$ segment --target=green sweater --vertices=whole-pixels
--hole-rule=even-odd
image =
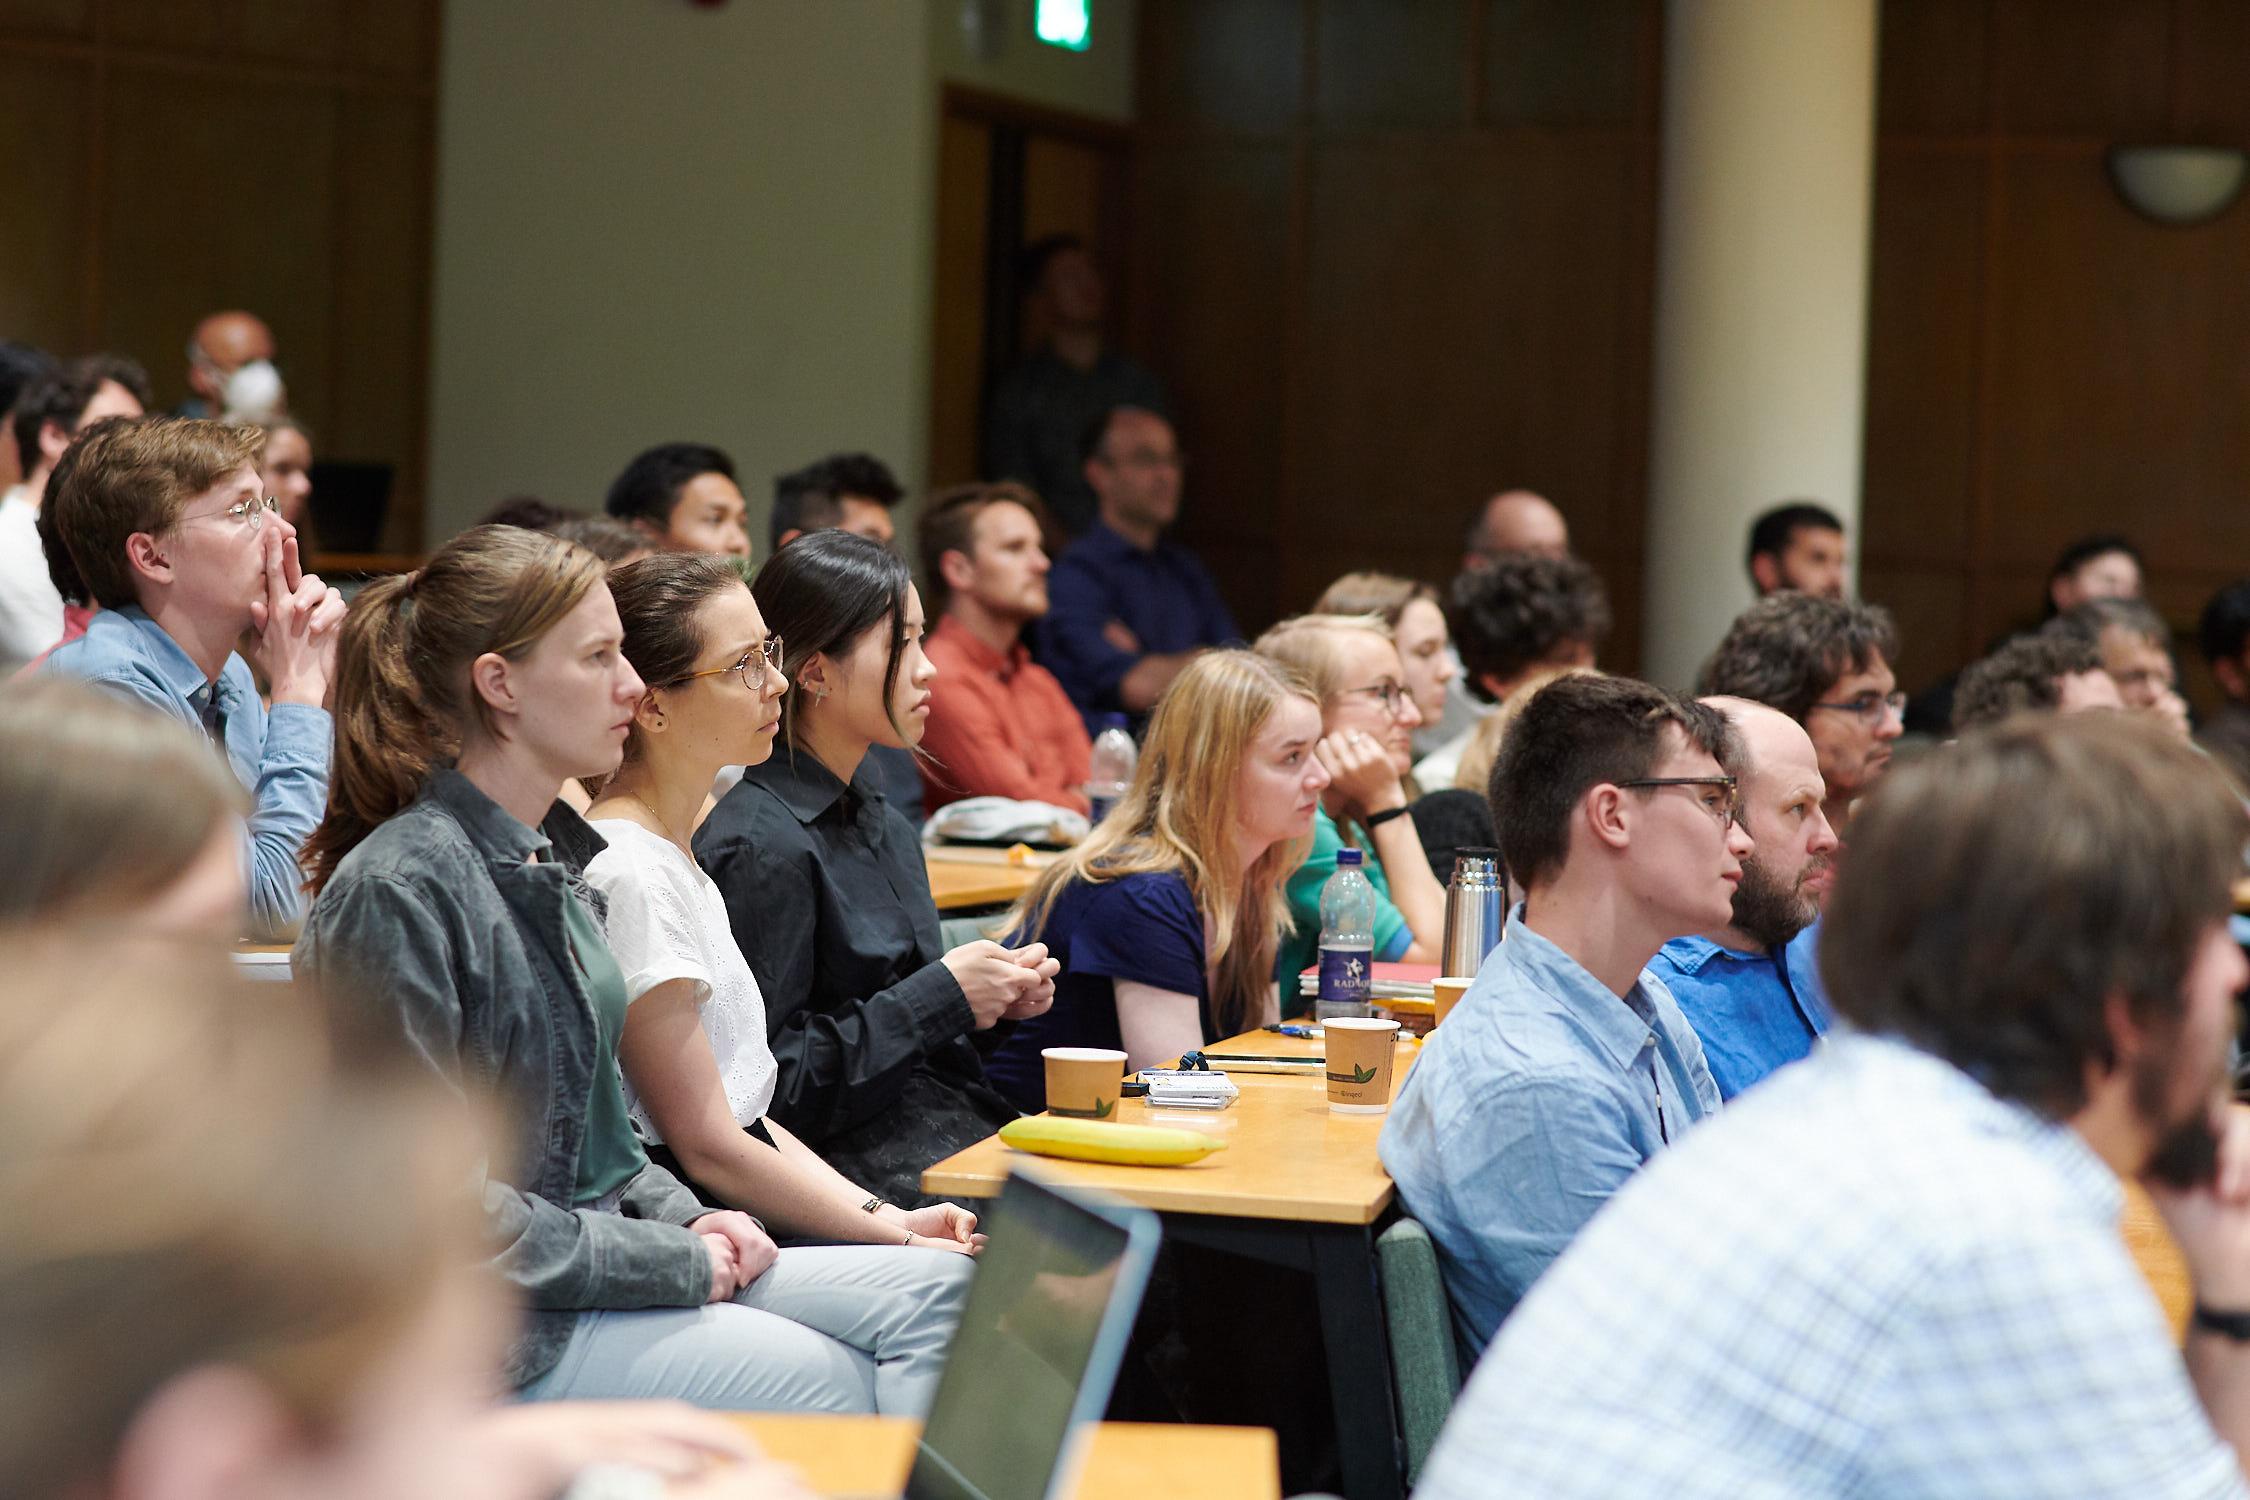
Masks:
[[[1316,962],[1321,925],[1319,908],[1322,889],[1337,867],[1337,852],[1345,846],[1337,827],[1324,808],[1316,813],[1313,845],[1305,862],[1288,879],[1284,886],[1291,926],[1280,947],[1275,976],[1280,985],[1281,1009],[1285,1016],[1302,1013],[1310,1005],[1299,996],[1299,973]],[[1373,954],[1379,961],[1393,961],[1411,945],[1414,937],[1393,901],[1380,861],[1370,850],[1361,867],[1376,895]]]

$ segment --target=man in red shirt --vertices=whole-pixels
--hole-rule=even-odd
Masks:
[[[1082,720],[1054,675],[1032,661],[1021,638],[1025,625],[1047,613],[1049,560],[1043,547],[1044,508],[1033,492],[1014,482],[957,486],[934,495],[919,526],[925,581],[938,622],[924,646],[938,673],[921,751],[927,810],[967,797],[989,795],[1041,802],[1086,814],[1090,743]]]

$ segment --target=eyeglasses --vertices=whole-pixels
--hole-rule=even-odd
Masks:
[[[745,653],[738,661],[721,667],[689,673],[671,685],[682,685],[700,678],[719,675],[730,672],[737,674],[746,690],[753,693],[762,693],[770,680],[781,673],[783,658],[783,640],[779,635],[768,636],[762,646]]]
[[[1880,726],[1886,714],[1902,720],[1908,697],[1903,691],[1880,694],[1870,691],[1843,702],[1820,702],[1812,704],[1811,708],[1852,713],[1871,726]]]
[[[1707,794],[1699,798],[1699,803],[1725,833],[1735,818],[1738,806],[1738,786],[1736,777],[1723,775],[1711,777],[1642,778],[1613,783],[1620,788],[1638,790],[1677,786],[1707,789]]]
[[[268,513],[278,513],[281,504],[276,496],[246,498],[220,511],[200,516],[181,517],[182,524],[192,521],[229,520],[245,524],[253,532],[260,530]]]
[[[1408,690],[1396,681],[1386,680],[1375,684],[1343,690],[1345,694],[1360,694],[1372,696],[1379,700],[1386,712],[1395,718],[1401,716],[1403,708],[1409,698]]]

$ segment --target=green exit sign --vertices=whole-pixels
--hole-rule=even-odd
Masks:
[[[1090,0],[1037,0],[1035,19],[1036,35],[1041,42],[1081,53],[1088,49],[1090,29]]]

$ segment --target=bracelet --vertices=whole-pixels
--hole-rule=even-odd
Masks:
[[[2250,1343],[2250,1311],[2222,1310],[2211,1308],[2197,1301],[2193,1307],[2191,1322],[2195,1328],[2221,1335],[2236,1343]]]
[[[860,1207],[861,1212],[871,1215],[875,1214],[881,1209],[890,1205],[878,1196],[870,1195]]]
[[[1362,820],[1362,826],[1370,831],[1391,820],[1407,815],[1409,811],[1408,806],[1403,805],[1371,814]]]

